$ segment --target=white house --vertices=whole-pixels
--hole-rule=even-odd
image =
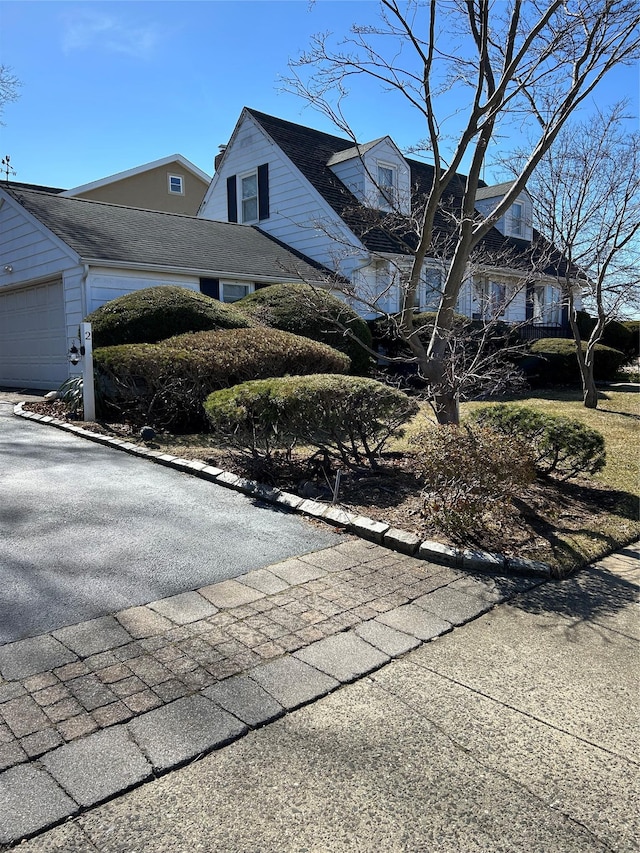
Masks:
[[[406,223],[417,202],[428,191],[433,179],[432,166],[403,156],[389,135],[363,145],[245,108],[224,151],[217,160],[215,173],[198,215],[213,220],[259,225],[262,230],[350,280],[355,309],[370,319],[379,311],[394,312],[400,310],[400,285],[409,268],[414,234]],[[493,227],[480,246],[479,261],[469,270],[467,283],[460,293],[458,312],[479,318],[491,313],[509,322],[533,322],[560,325],[562,321],[556,268],[545,259],[532,277],[531,272],[536,251],[540,257],[539,238],[532,229],[531,200],[525,191]],[[446,263],[446,249],[439,258],[433,257],[426,262],[416,308],[425,310],[436,307]],[[436,220],[442,236],[447,234],[447,213],[455,216],[460,206],[465,177],[456,175],[447,194],[448,209]],[[489,214],[511,185],[484,186],[477,194],[477,210]]]

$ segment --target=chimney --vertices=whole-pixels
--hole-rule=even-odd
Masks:
[[[220,152],[215,156],[214,161],[214,172],[217,171],[220,162],[226,150],[227,146],[226,144],[222,144],[218,146]]]

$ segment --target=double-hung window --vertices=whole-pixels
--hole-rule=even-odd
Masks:
[[[511,234],[514,236],[523,236],[524,230],[524,205],[520,202],[515,202],[511,207]]]
[[[257,172],[252,173],[241,177],[240,181],[241,189],[241,201],[242,223],[258,221],[258,183]]]
[[[391,165],[382,163],[378,163],[377,168],[378,206],[382,208],[389,206],[394,206],[396,202],[397,175],[397,171],[395,167]]]
[[[182,176],[168,174],[168,192],[171,194],[175,194],[184,195],[184,182]]]

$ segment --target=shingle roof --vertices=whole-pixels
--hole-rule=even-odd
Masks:
[[[356,154],[357,150],[352,141],[293,123],[246,107],[247,112],[257,121],[361,241],[368,250],[376,253],[409,254],[417,239],[415,233],[407,230],[401,217],[397,218],[394,229],[389,227],[389,214],[366,207],[347,188],[337,177],[328,164]],[[540,235],[534,234],[534,243],[505,236],[493,227],[485,237],[478,248],[480,252],[498,259],[501,265],[531,269],[536,261],[544,256],[545,266],[542,272],[554,276],[558,268],[564,269],[564,261],[556,255],[553,263],[547,263],[548,247],[545,243],[543,256],[541,249]],[[452,233],[451,220],[447,220],[446,211],[455,215],[461,208],[466,179],[465,175],[455,174],[445,193],[445,210],[436,213],[435,228],[443,236]],[[410,167],[412,191],[416,199],[427,194],[433,182],[434,167],[421,161],[405,158]],[[510,188],[511,183],[485,188],[482,181],[481,193],[491,191],[491,196],[499,194],[501,187]],[[367,149],[379,140],[364,145]]]
[[[329,271],[314,261],[288,248],[256,227],[219,222],[183,215],[132,208],[24,189],[11,189],[10,194],[29,212],[84,259],[110,261],[189,269],[200,273],[265,279],[322,281],[330,276]]]
[[[479,188],[476,193],[476,199],[479,200],[494,198],[505,195],[510,190],[514,183],[514,181],[509,181],[498,184]]]

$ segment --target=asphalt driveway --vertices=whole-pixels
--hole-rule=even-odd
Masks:
[[[237,576],[248,571],[338,543],[340,535],[238,493],[188,475],[101,446],[52,428],[14,418],[12,404],[0,402],[0,643],[6,643]]]

